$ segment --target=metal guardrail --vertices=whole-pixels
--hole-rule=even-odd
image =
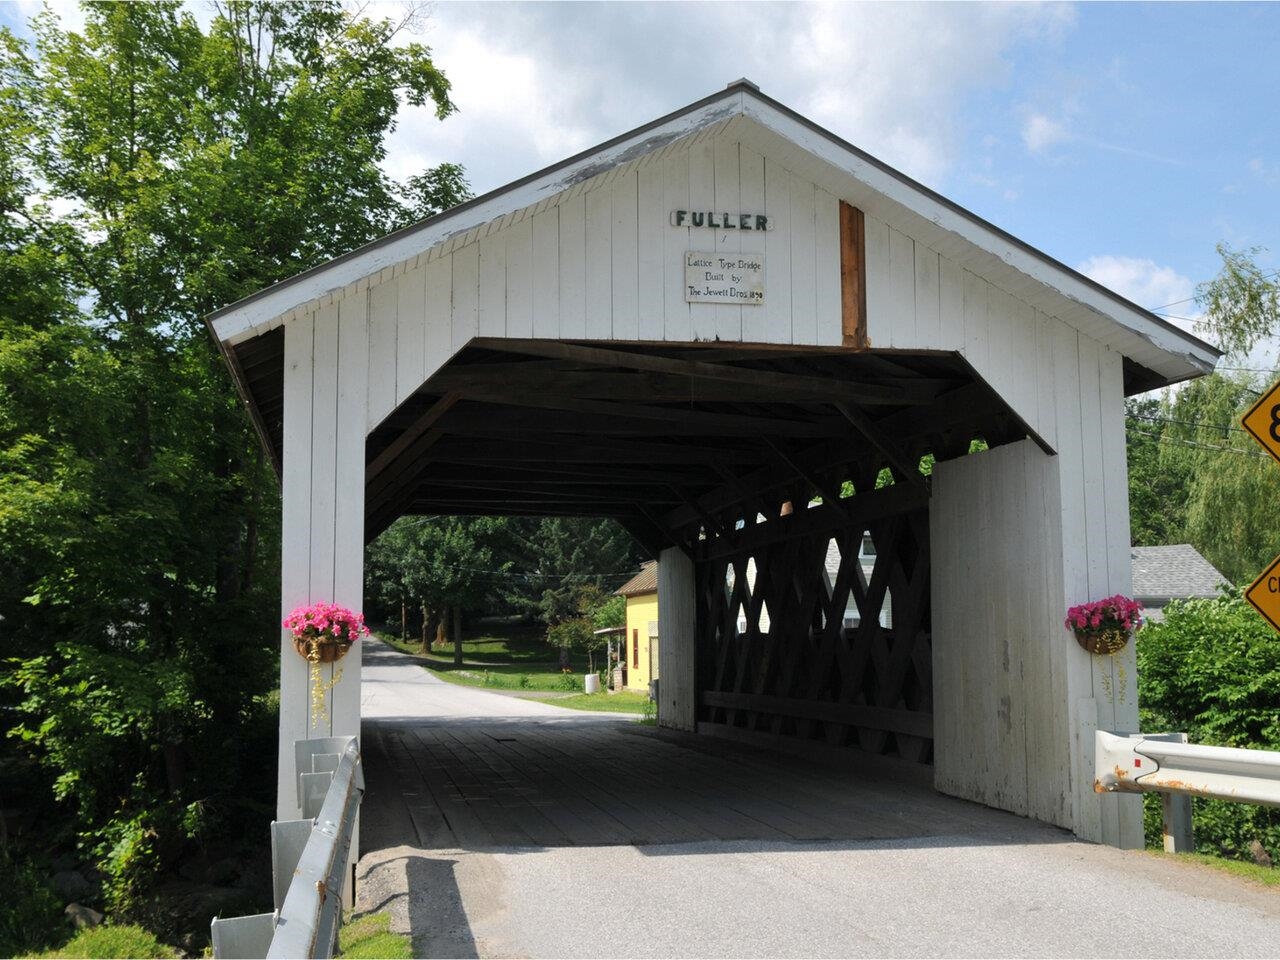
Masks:
[[[304,820],[272,822],[271,831],[275,912],[212,921],[213,957],[263,960],[273,958],[331,958],[335,952],[346,887],[347,864],[359,806],[365,787],[357,737],[338,737],[295,742],[296,788]]]
[[[1161,792],[1164,816],[1165,849],[1169,852],[1190,851],[1193,847],[1190,797],[1199,796],[1280,807],[1280,752],[1187,744],[1185,733],[1120,735],[1098,730],[1095,741],[1095,792]]]

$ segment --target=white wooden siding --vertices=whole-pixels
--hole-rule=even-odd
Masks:
[[[364,441],[367,421],[367,349],[371,341],[365,300],[352,298],[291,322],[285,329],[284,416],[290,427],[283,435],[281,617],[300,605],[325,599],[358,610],[363,606]],[[341,669],[343,678],[327,697],[327,722],[312,730],[307,664],[294,650],[288,631],[281,629],[280,763],[278,777],[278,819],[298,818],[292,760],[294,739],[359,733],[360,652],[357,644],[339,664],[323,666],[326,681]]]
[[[1066,691],[1055,687],[1054,647],[1066,642],[1052,580],[1055,569],[1051,559],[1061,551],[1061,517],[1051,493],[1057,483],[1057,462],[1029,440],[936,465],[930,513],[932,550],[939,561],[932,569],[932,617],[935,687],[935,785],[941,791],[1067,827],[1074,826],[1065,759],[1069,737],[1067,718],[1054,704]]]
[[[697,689],[695,680],[696,596],[695,572],[692,560],[679,549],[672,547],[662,551],[659,558],[657,577],[657,591],[662,640],[659,650],[659,670],[661,679],[659,691],[658,722],[665,727],[689,731],[695,730]]]
[[[613,171],[574,188],[541,209],[515,213],[449,241],[415,261],[392,268],[328,301],[330,306],[351,298],[368,299],[368,428],[372,429],[474,336],[657,341],[709,340],[834,345],[841,343],[838,198],[733,139],[709,137],[665,152],[660,159]],[[686,303],[683,293],[686,251],[763,254],[766,268],[766,300],[763,306]],[[935,304],[921,323],[930,330],[940,306],[935,255],[898,233],[893,240],[895,281],[915,299],[915,257],[921,257],[920,284]],[[671,227],[670,210],[764,213],[775,227],[769,231]],[[910,346],[916,338],[897,332],[892,346]],[[887,234],[888,228],[869,220],[869,230]],[[873,284],[868,296],[873,300],[882,292]]]
[[[363,504],[362,438],[474,336],[686,341],[697,338],[804,344],[838,344],[840,336],[838,197],[788,168],[791,156],[771,156],[724,137],[699,137],[643,164],[619,168],[536,206],[449,240],[411,264],[386,269],[286,322],[282,603],[285,612],[306,600],[327,599],[361,607]],[[1137,729],[1133,646],[1114,658],[1091,658],[1075,646],[1060,622],[1068,605],[1129,589],[1127,496],[1122,411],[1121,355],[962,266],[948,250],[931,248],[882,220],[866,217],[868,331],[873,347],[959,351],[1056,453],[1054,481],[1039,491],[1029,478],[1010,518],[1002,486],[975,492],[975,517],[995,530],[1029,525],[1041,514],[1058,514],[1061,548],[1047,551],[1028,542],[989,557],[1001,577],[1044,583],[1054,616],[1022,651],[1024,682],[1044,686],[1045,713],[1026,725],[1030,745],[1060,760],[1074,828],[1084,836],[1129,847],[1141,841],[1140,809],[1132,798],[1097,798],[1091,790],[1092,728]],[[943,711],[983,703],[985,733],[1007,763],[1006,778],[990,787],[1004,804],[1021,803],[1032,816],[1061,823],[1062,808],[1020,782],[1018,745],[1003,720],[1017,723],[1029,708],[1013,680],[991,685],[992,654],[944,643],[938,653],[936,695]],[[761,307],[685,303],[683,292],[685,251],[736,249],[766,256],[766,304]],[[664,708],[671,724],[693,725],[692,652],[664,642]],[[304,664],[283,645],[281,745],[305,733],[307,701]],[[714,210],[721,213],[764,211],[776,229],[760,232],[675,228],[666,221],[670,209]],[[334,731],[351,733],[358,724],[359,659],[349,655],[333,700]],[[1011,623],[1024,615],[1043,622],[1042,610],[1018,611],[1027,597],[1010,593],[999,600]],[[977,791],[972,756],[949,773],[957,790]],[[966,547],[935,541],[941,571]],[[682,574],[668,578],[669,602],[681,611]],[[281,806],[294,794],[282,764]],[[962,737],[950,746],[962,758],[974,744]],[[669,551],[677,573],[686,559]],[[949,595],[954,605],[977,600]]]

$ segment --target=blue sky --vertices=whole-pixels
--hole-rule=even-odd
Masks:
[[[767,93],[1027,241],[1151,308],[1182,299],[1217,271],[1216,242],[1269,248],[1261,262],[1280,267],[1280,130],[1274,111],[1280,76],[1280,6],[1267,4],[689,4],[683,3],[515,4],[439,2],[402,35],[428,44],[454,84],[459,113],[441,124],[423,110],[405,111],[386,166],[399,177],[445,159],[463,163],[481,193],[713,92],[743,75]],[[0,9],[0,21],[19,26],[37,5],[21,0]],[[374,2],[370,12],[400,17],[403,4]],[[72,27],[81,17],[72,4],[54,4]],[[1166,312],[1191,317],[1195,304],[1181,303]],[[203,19],[209,8],[198,2],[189,6]]]

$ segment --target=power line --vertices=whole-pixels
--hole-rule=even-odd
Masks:
[[[1150,312],[1155,313],[1166,309],[1169,307],[1177,306],[1185,303],[1198,301],[1198,297],[1193,296],[1157,307],[1148,308]],[[1268,280],[1280,276],[1280,269],[1264,276],[1259,279]]]
[[[1226,430],[1247,433],[1243,428],[1228,424],[1224,425],[1207,423],[1203,421],[1187,421],[1153,415],[1131,413],[1126,415],[1132,418],[1152,422],[1158,422],[1218,431]]]
[[[1148,432],[1137,429],[1131,426],[1131,431],[1163,443],[1170,443],[1189,447],[1223,453],[1231,453],[1252,458],[1267,458],[1266,454],[1235,447],[1200,443],[1195,441]]]

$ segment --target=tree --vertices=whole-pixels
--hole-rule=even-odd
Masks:
[[[6,695],[22,704],[21,742],[56,775],[57,797],[75,812],[81,842],[109,869],[118,913],[188,835],[230,813],[242,796],[273,789],[273,772],[239,747],[274,683],[278,598],[277,494],[261,450],[202,320],[209,311],[379,236],[391,226],[463,198],[466,186],[457,167],[441,167],[398,185],[380,167],[400,102],[432,104],[440,117],[452,110],[448,83],[421,44],[393,42],[399,25],[359,16],[337,3],[231,3],[216,7],[208,30],[172,3],[87,5],[84,33],[65,32],[51,12],[35,18],[33,45],[0,31],[0,231],[0,573],[0,611],[11,653]]]
[[[477,609],[486,603],[513,561],[498,558],[507,530],[503,518],[483,517],[401,517],[370,545],[366,570],[366,596],[381,598],[384,615],[401,604],[420,606],[423,611],[423,645],[429,644],[438,623],[448,630],[452,613],[455,663],[462,663],[460,620],[463,611]]]

